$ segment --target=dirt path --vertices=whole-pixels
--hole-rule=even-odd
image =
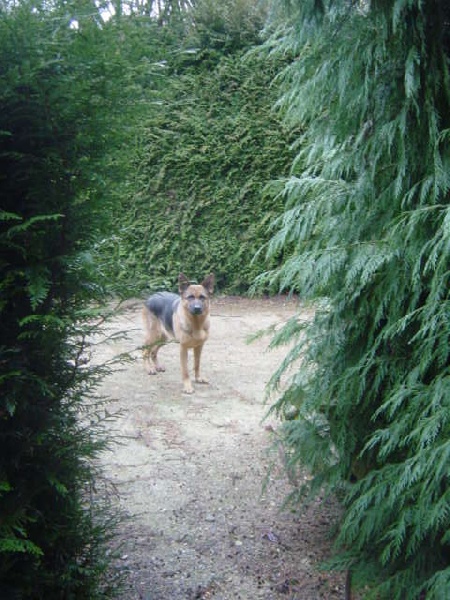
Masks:
[[[305,513],[279,510],[290,488],[280,468],[271,472],[266,490],[262,488],[271,462],[279,460],[273,450],[275,417],[265,419],[264,386],[285,352],[266,351],[268,340],[266,336],[248,346],[246,337],[276,322],[282,322],[295,312],[294,304],[281,300],[250,300],[239,298],[220,298],[213,301],[211,335],[204,349],[203,370],[212,383],[208,386],[197,386],[193,396],[182,395],[178,359],[178,346],[171,344],[159,353],[168,371],[153,377],[147,375],[139,359],[105,379],[102,392],[113,398],[124,412],[115,424],[123,443],[105,456],[105,471],[117,490],[121,506],[131,518],[123,527],[120,567],[127,574],[127,587],[122,600],[186,600],[203,599],[228,600],[330,600],[344,597],[343,576],[320,572],[316,565],[329,551],[328,529],[335,508],[324,502],[318,502]],[[142,342],[140,307],[136,302],[111,324],[112,331],[127,331],[128,339],[100,347],[101,359],[107,359],[120,352],[133,352]]]

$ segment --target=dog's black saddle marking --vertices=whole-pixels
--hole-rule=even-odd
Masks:
[[[181,299],[179,295],[171,292],[158,292],[149,297],[145,303],[148,310],[161,320],[165,328],[173,334],[174,333],[173,322],[173,315],[179,305]]]

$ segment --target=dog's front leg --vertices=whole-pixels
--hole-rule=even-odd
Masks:
[[[195,381],[198,383],[204,384],[208,384],[209,383],[208,379],[201,376],[200,373],[200,362],[203,345],[204,344],[194,347],[194,365]]]
[[[192,394],[194,390],[189,376],[188,367],[188,348],[180,343],[180,356],[181,370],[183,385],[183,392],[187,394]]]

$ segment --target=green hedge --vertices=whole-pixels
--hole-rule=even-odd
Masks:
[[[123,185],[120,211],[116,216],[119,235],[112,240],[105,240],[105,247],[113,258],[112,272],[117,284],[126,286],[131,294],[147,289],[173,286],[180,270],[197,279],[211,270],[216,273],[218,289],[237,292],[245,292],[254,278],[268,264],[263,255],[254,258],[268,238],[268,224],[282,211],[283,201],[265,192],[266,185],[273,178],[285,173],[292,158],[289,135],[272,109],[276,93],[270,83],[284,61],[265,59],[241,51],[220,59],[211,71],[202,67],[211,58],[208,52],[199,50],[177,56],[173,62],[160,66],[163,91],[155,92],[153,100],[148,102],[130,171],[133,176]]]

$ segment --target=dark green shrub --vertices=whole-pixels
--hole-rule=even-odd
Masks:
[[[23,1],[16,8],[7,3],[0,4],[0,315],[2,331],[0,347],[0,597],[33,599],[80,598],[90,599],[107,597],[110,584],[102,579],[105,570],[104,545],[110,524],[101,499],[93,494],[95,471],[92,461],[104,443],[99,433],[103,413],[101,403],[90,405],[89,428],[81,417],[86,401],[97,387],[102,370],[85,365],[85,338],[91,328],[82,327],[87,303],[103,297],[102,285],[93,268],[92,244],[101,229],[107,226],[107,213],[98,179],[105,136],[106,115],[99,108],[104,93],[103,71],[88,24],[82,25],[83,35],[71,28],[65,11],[49,13]]]

